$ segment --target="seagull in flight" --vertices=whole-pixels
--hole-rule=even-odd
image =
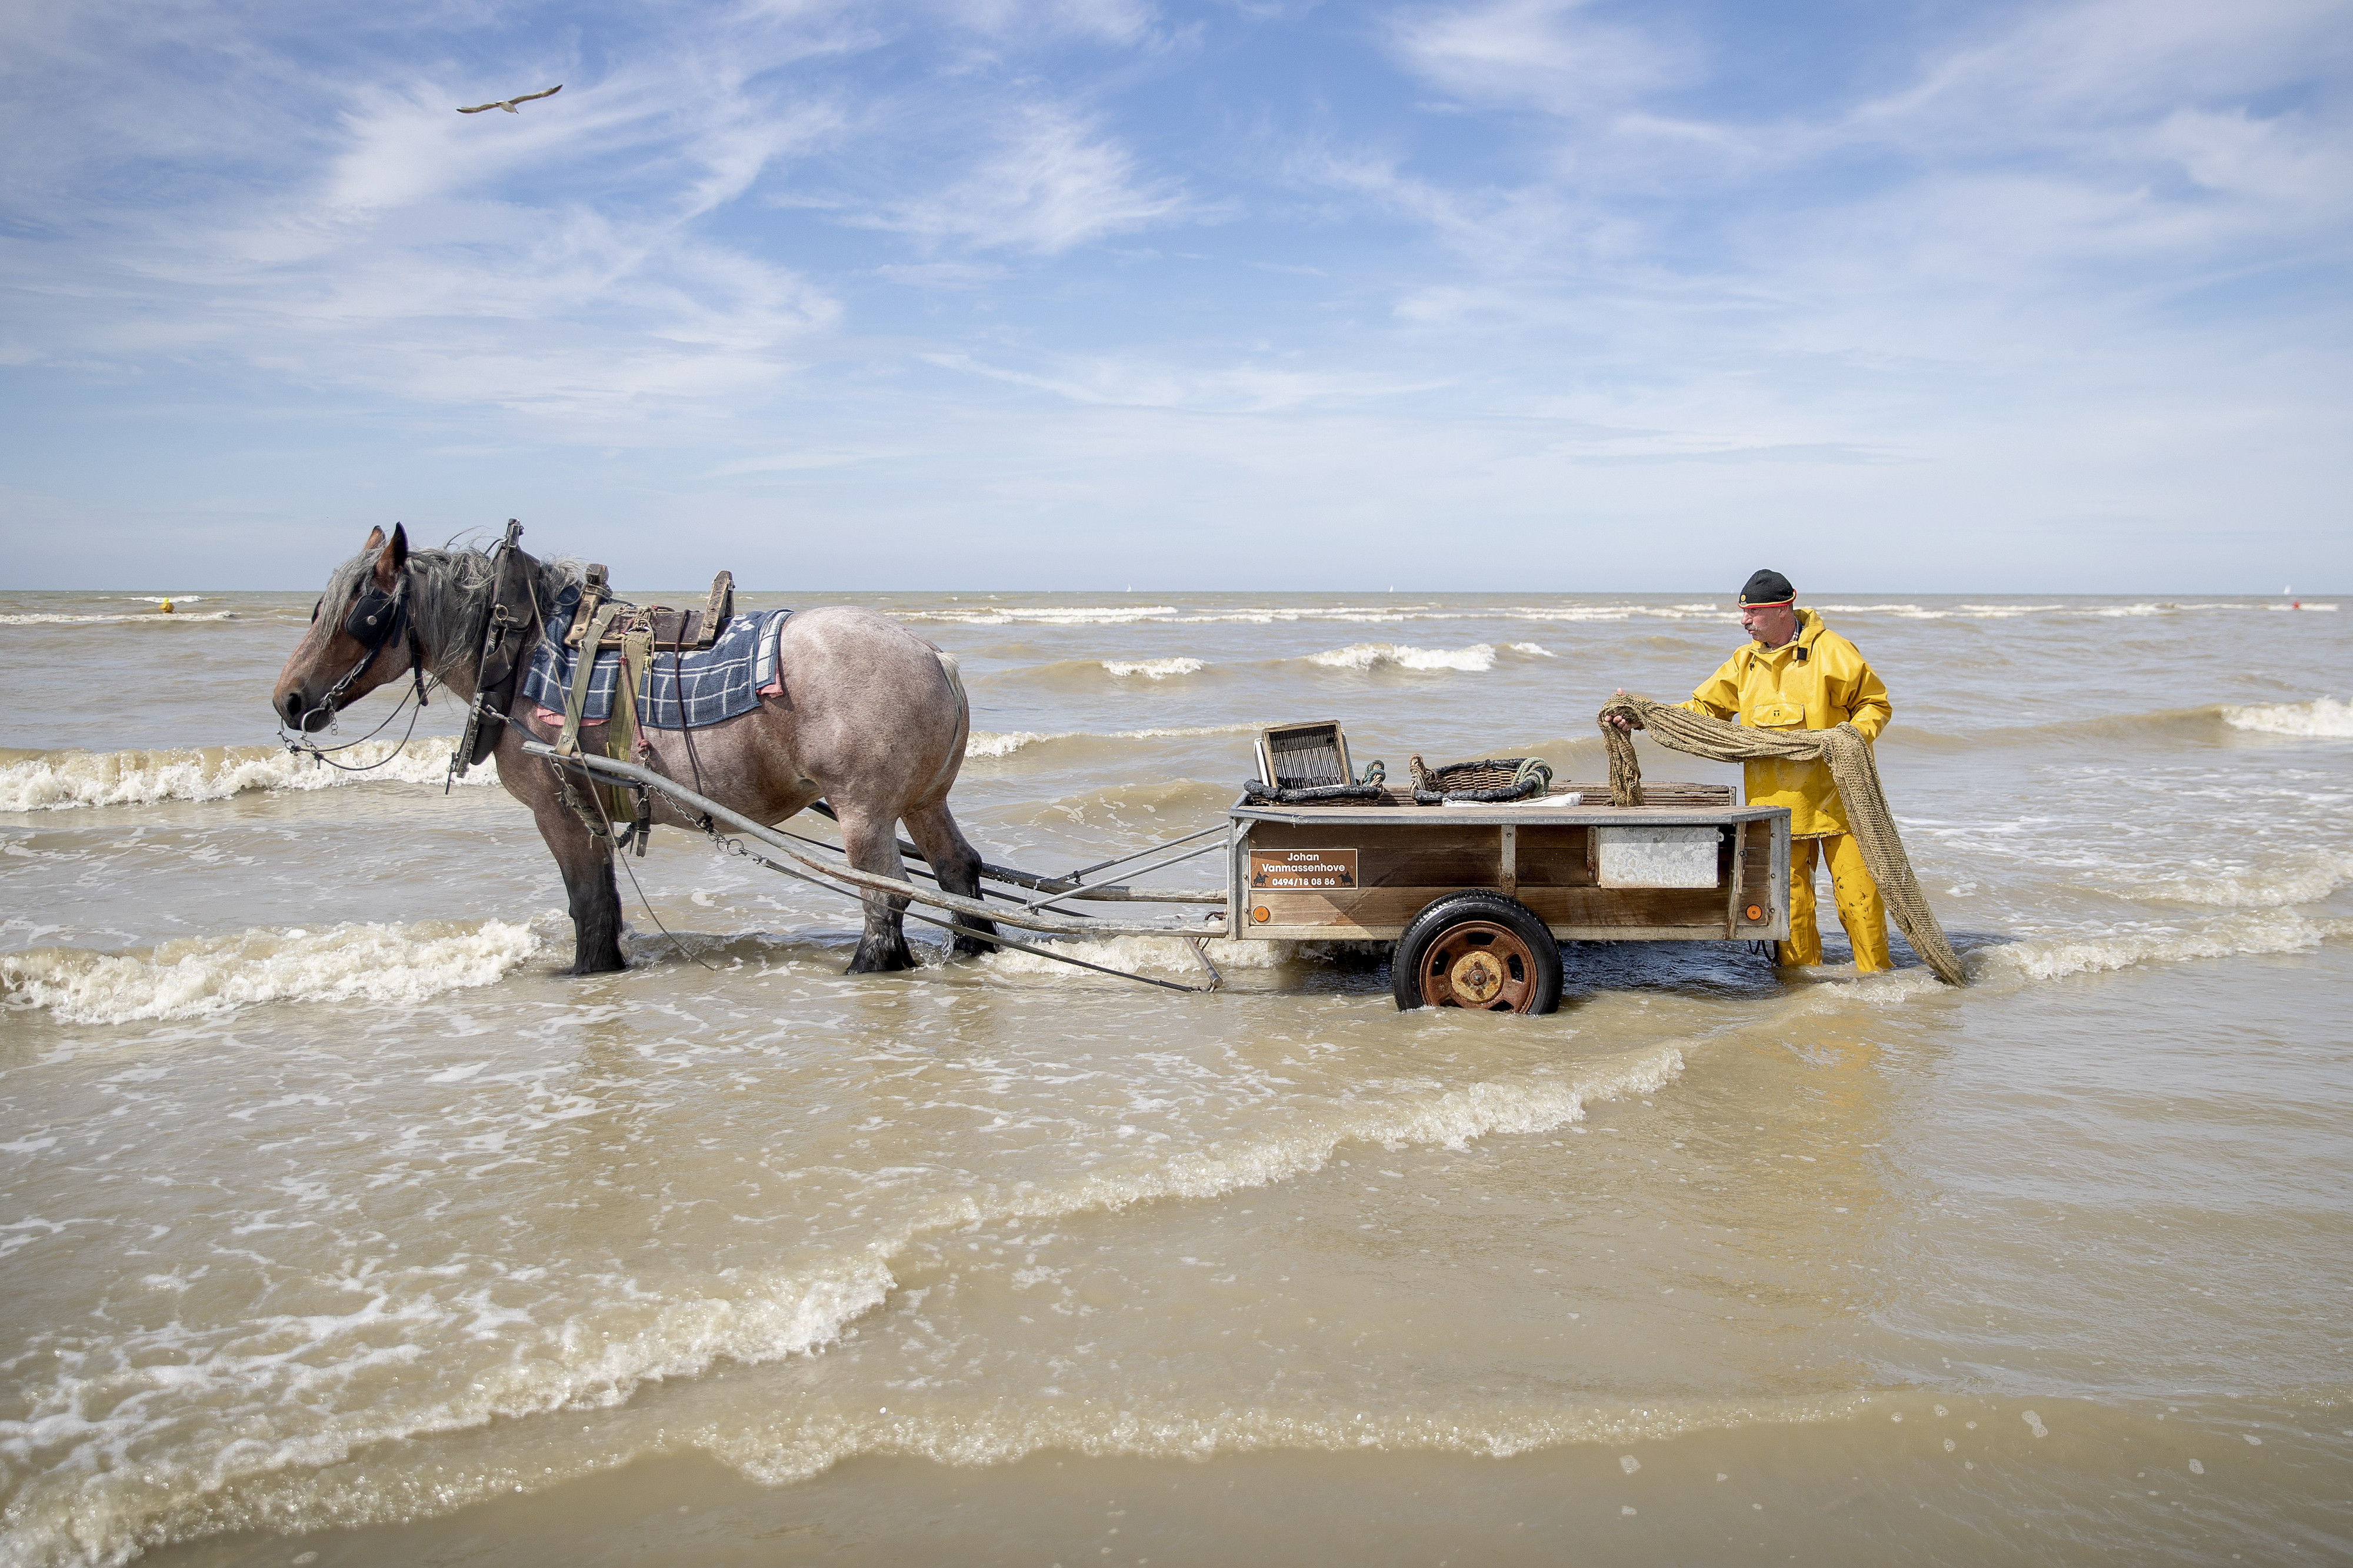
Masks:
[[[542,91],[518,96],[514,98],[457,110],[460,114],[472,114],[493,109],[499,109],[512,114],[520,112],[516,106],[520,103],[550,97],[561,90],[563,83]]]

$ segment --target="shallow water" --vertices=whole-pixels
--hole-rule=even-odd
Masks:
[[[208,595],[167,620],[131,595],[0,594],[0,650],[16,691],[0,761],[0,1552],[8,1562],[406,1563],[423,1559],[946,1562],[1637,1561],[2323,1561],[2353,1555],[2353,637],[2337,609],[2237,601],[1849,599],[1819,606],[1873,659],[1897,704],[1879,760],[1922,879],[1976,978],[1955,993],[1921,971],[1782,973],[1725,943],[1572,947],[1565,1006],[1541,1020],[1396,1013],[1377,952],[1217,943],[1229,989],[1181,998],[1017,954],[850,980],[853,907],[661,831],[636,873],[690,963],[638,908],[628,973],[571,981],[560,886],[521,808],[480,775],[442,795],[451,708],[437,702],[393,764],[360,783],[296,765],[269,738],[268,686],[311,610],[309,595]],[[1218,822],[1261,722],[1338,717],[1360,759],[1543,753],[1565,777],[1601,776],[1591,714],[1614,688],[1679,698],[1737,640],[1721,607],[1690,595],[872,597],[963,659],[976,731],[954,805],[990,859],[1069,867]],[[1174,980],[1195,974],[1182,945],[1132,938],[1080,951]],[[1651,778],[1735,776],[1645,746]],[[350,716],[348,739],[392,710],[389,692]]]

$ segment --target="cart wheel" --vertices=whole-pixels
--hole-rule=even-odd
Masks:
[[[1524,905],[1494,892],[1468,891],[1440,899],[1417,915],[1398,943],[1392,963],[1393,997],[1400,1011],[1426,1005],[1513,1013],[1549,1014],[1557,1007],[1563,985],[1559,946],[1541,920]]]

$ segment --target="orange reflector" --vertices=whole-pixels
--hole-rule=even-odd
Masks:
[[[1269,908],[1261,905],[1254,907],[1251,911],[1252,918],[1254,922],[1262,923],[1266,922],[1271,919]]]
[[[1752,921],[1757,921],[1762,920],[1764,912],[1760,905],[1752,904],[1746,907],[1745,913],[1746,918]]]

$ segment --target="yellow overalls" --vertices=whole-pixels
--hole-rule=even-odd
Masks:
[[[1799,608],[1798,635],[1777,649],[1752,641],[1739,649],[1680,707],[1756,728],[1821,730],[1847,722],[1873,741],[1893,714],[1885,688],[1852,644],[1826,628],[1814,611]],[[1746,799],[1751,805],[1788,806],[1791,814],[1790,939],[1778,945],[1778,961],[1784,965],[1818,964],[1821,958],[1813,884],[1817,858],[1828,860],[1837,911],[1849,937],[1859,972],[1891,968],[1883,904],[1848,824],[1827,763],[1763,759],[1745,763]]]

